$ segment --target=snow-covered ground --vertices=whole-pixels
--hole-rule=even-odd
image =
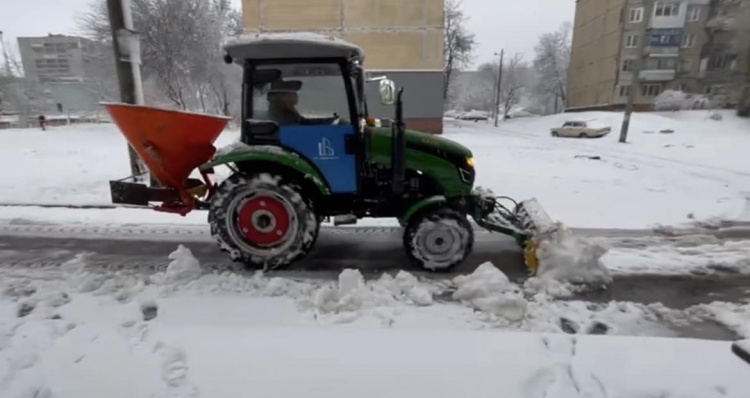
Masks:
[[[38,268],[0,267],[0,398],[116,397],[361,396],[446,396],[550,398],[589,397],[748,397],[750,367],[732,355],[729,342],[678,338],[697,325],[710,325],[750,339],[750,303],[705,303],[681,310],[628,302],[595,303],[561,299],[576,289],[552,279],[534,278],[517,285],[489,263],[472,273],[451,279],[424,280],[406,272],[366,280],[356,270],[343,270],[336,281],[208,273],[183,246],[172,254],[167,271],[153,274],[98,269],[84,253],[67,262]],[[511,120],[496,129],[481,123],[461,123],[448,127],[445,136],[465,144],[475,152],[479,183],[501,194],[538,198],[553,217],[572,227],[609,228],[642,228],[689,223],[716,226],[719,219],[750,220],[750,164],[742,161],[750,144],[750,124],[725,113],[723,121],[708,120],[706,112],[635,115],[629,145],[617,144],[615,133],[601,140],[554,139],[548,129],[567,119],[595,119],[618,127],[619,114],[591,113]],[[126,144],[113,125],[0,131],[0,164],[7,173],[0,181],[0,203],[22,206],[0,206],[0,228],[48,228],[58,235],[78,226],[89,227],[93,236],[118,231],[148,239],[144,232],[173,230],[173,237],[189,242],[207,240],[205,212],[195,212],[185,217],[137,209],[79,209],[30,207],[24,205],[109,205],[109,182],[128,173]],[[613,246],[601,260],[611,273],[707,273],[717,270],[750,273],[750,242],[694,234],[686,236],[595,237],[590,243]],[[218,142],[219,147],[235,141],[238,133],[227,130]],[[366,220],[364,225],[394,225],[392,220]],[[674,134],[642,133],[666,128],[675,130]],[[571,258],[548,258],[559,264]],[[15,250],[3,243],[0,252]],[[576,155],[601,156],[598,161]]]
[[[677,312],[658,305],[645,306],[631,303],[598,304],[556,301],[544,293],[535,294],[530,283],[525,287],[513,285],[491,265],[452,281],[426,282],[406,273],[365,281],[357,271],[343,270],[337,282],[300,281],[256,275],[250,279],[231,274],[201,274],[199,263],[182,247],[170,256],[172,262],[165,272],[152,275],[101,272],[88,267],[85,254],[54,269],[0,269],[0,396],[9,398],[106,396],[111,397],[232,397],[241,396],[412,397],[416,396],[529,397],[746,397],[750,387],[750,367],[732,355],[729,342],[668,338],[680,324],[706,320],[719,322],[745,336],[750,332],[742,321],[750,312],[749,305],[718,303]]]
[[[719,121],[709,119],[706,110],[674,113],[640,113],[634,115],[627,144],[618,144],[621,113],[591,112],[563,114],[546,117],[514,119],[503,123],[496,129],[489,124],[461,123],[447,132],[446,136],[465,144],[475,152],[478,184],[492,187],[495,192],[519,198],[537,197],[553,218],[563,221],[570,226],[600,228],[644,228],[659,224],[672,225],[713,218],[750,220],[750,168],[745,149],[750,147],[750,120],[739,119],[730,112],[722,112],[724,119]],[[562,125],[567,120],[595,121],[613,127],[613,132],[602,139],[571,139],[551,137],[549,128]],[[675,130],[671,135],[658,132],[665,129]]]
[[[622,117],[619,113],[591,112],[509,120],[496,129],[485,123],[455,122],[447,124],[445,137],[459,141],[474,150],[478,174],[478,183],[500,194],[523,198],[537,197],[553,218],[571,227],[614,228],[649,228],[659,224],[672,225],[717,218],[750,220],[750,164],[746,159],[746,148],[750,147],[750,121],[738,119],[730,112],[723,112],[723,121],[710,120],[706,111],[671,113],[635,114],[628,144],[618,144],[616,132]],[[0,131],[0,166],[7,171],[0,183],[0,204],[110,205],[108,180],[122,178],[128,174],[126,143],[113,125],[55,127],[45,132],[29,129]],[[548,129],[569,119],[593,120],[613,126],[614,132],[603,139],[591,140],[552,138]],[[184,217],[131,211],[127,213],[127,223],[204,223],[204,215]],[[237,140],[237,131],[226,131],[219,139],[217,146],[223,146]],[[365,225],[395,225],[394,220],[366,220]],[[65,211],[47,212],[42,216],[65,219]],[[10,219],[16,211],[2,209],[0,219]],[[118,219],[117,213],[103,213],[103,218]],[[674,134],[661,134],[655,131],[674,129]],[[593,160],[584,156],[600,156],[601,160]],[[31,218],[43,222],[40,215]]]

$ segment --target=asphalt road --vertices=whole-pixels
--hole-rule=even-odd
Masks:
[[[528,275],[520,250],[511,239],[500,235],[478,233],[474,252],[466,262],[450,273],[436,273],[426,272],[409,263],[401,247],[401,235],[399,229],[387,228],[344,229],[323,229],[315,249],[306,258],[287,269],[272,271],[274,275],[295,278],[335,279],[342,268],[357,268],[367,277],[377,277],[384,272],[394,273],[403,268],[425,278],[451,278],[457,274],[470,273],[483,262],[490,261],[501,269],[512,279],[521,281]],[[50,233],[46,236],[16,235],[0,230],[0,269],[55,267],[82,252],[89,253],[88,261],[105,272],[109,270],[127,270],[135,272],[153,272],[165,269],[169,262],[167,256],[181,242],[190,248],[205,269],[215,271],[248,272],[239,265],[228,260],[225,254],[219,251],[215,244],[200,234],[190,239],[176,239],[168,233],[159,239],[152,236],[147,240],[131,236],[125,239],[110,237],[104,232],[100,238],[89,234],[86,238]],[[680,276],[636,275],[618,276],[607,288],[593,289],[579,293],[571,299],[596,302],[625,301],[647,304],[658,302],[675,309],[683,309],[697,304],[718,301],[736,302],[750,299],[750,276],[716,274],[709,276],[684,275]],[[699,322],[686,325],[678,330],[672,325],[668,326],[680,337],[728,340],[737,338],[733,333],[717,323]],[[625,236],[631,233],[621,232]]]
[[[451,278],[458,274],[470,273],[480,264],[489,260],[514,280],[522,280],[529,274],[524,265],[521,251],[510,238],[493,234],[478,234],[472,255],[460,266],[448,273],[427,272],[410,263],[402,249],[400,230],[391,228],[370,228],[345,231],[338,229],[322,229],[316,247],[305,259],[285,269],[273,272],[281,276],[334,279],[342,268],[357,268],[366,276],[376,277],[385,272],[396,272],[401,269],[429,278]],[[164,269],[169,262],[166,256],[177,247],[178,241],[155,239],[142,240],[138,239],[98,238],[16,236],[0,234],[0,267],[36,267],[55,266],[82,252],[90,252],[89,261],[106,269],[153,271]],[[615,277],[615,281],[604,289],[595,289],[580,293],[576,298],[592,301],[629,301],[647,304],[659,302],[669,307],[679,309],[702,303],[721,301],[737,302],[750,299],[750,276],[718,273],[713,275],[662,276],[658,275],[623,275]],[[232,262],[211,241],[198,239],[184,243],[200,261],[205,269],[219,271],[228,270],[240,272],[245,271],[240,265]]]

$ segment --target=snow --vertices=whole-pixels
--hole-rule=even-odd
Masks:
[[[561,282],[566,282],[590,284],[606,284],[611,282],[612,278],[608,269],[601,260],[608,250],[601,244],[583,239],[577,236],[564,226],[560,225],[557,229],[552,232],[542,235],[536,254],[539,262],[538,277],[542,280],[553,280]]]
[[[569,119],[595,120],[618,129],[623,114],[611,112],[589,112],[507,120],[497,130],[487,123],[458,123],[446,127],[445,137],[462,143],[473,150],[478,173],[477,184],[517,199],[536,197],[552,218],[570,227],[607,228],[650,228],[656,225],[676,225],[707,219],[750,219],[750,172],[744,148],[750,146],[750,121],[740,119],[728,111],[720,111],[723,121],[710,120],[708,111],[685,111],[666,113],[637,113],[633,117],[628,144],[617,144],[617,133],[600,139],[584,140],[579,139],[557,140],[549,136],[549,130]],[[36,129],[8,129],[0,132],[0,165],[10,171],[0,182],[0,204],[111,205],[108,182],[129,175],[126,143],[113,124],[55,127],[43,132]],[[134,212],[127,215],[129,223],[153,223],[152,218],[164,218],[150,211]],[[237,141],[238,131],[226,130],[215,145],[221,147]],[[396,220],[365,220],[362,225],[396,225]],[[184,223],[184,218],[166,214],[165,222]],[[642,134],[671,128],[675,134]],[[577,155],[597,155],[602,159],[575,158]],[[49,217],[74,218],[55,213]]]
[[[470,276],[458,276],[453,280],[458,289],[453,293],[453,298],[466,303],[478,310],[505,318],[510,321],[519,321],[523,319],[526,313],[527,301],[521,296],[519,291],[515,291],[506,275],[504,274],[491,263],[487,262],[479,266]]]
[[[201,273],[200,265],[197,259],[193,256],[191,251],[183,245],[179,245],[177,249],[168,256],[171,261],[167,268],[165,276],[165,282],[174,284],[175,283],[186,282],[198,278]]]
[[[733,357],[729,342],[645,337],[670,335],[668,329],[656,322],[660,313],[679,321],[680,313],[661,307],[622,303],[599,304],[550,301],[542,296],[524,299],[518,287],[489,264],[455,281],[460,302],[420,301],[446,289],[444,282],[423,280],[407,273],[367,280],[357,270],[343,270],[336,282],[288,279],[257,274],[248,278],[233,274],[202,274],[172,285],[166,276],[174,267],[195,270],[199,265],[187,249],[178,246],[170,266],[165,273],[151,275],[116,272],[102,273],[88,266],[85,254],[60,267],[43,270],[0,270],[0,392],[1,397],[161,396],[180,397],[200,396],[229,397],[246,395],[249,390],[256,396],[419,396],[446,397],[461,394],[476,397],[552,397],[615,396],[744,397],[750,386],[747,365]],[[707,309],[688,310],[682,318],[712,317]],[[21,319],[14,315],[20,302],[31,303],[32,310]],[[513,297],[524,306],[500,306],[500,297]],[[575,331],[563,336],[559,325],[563,316]],[[100,285],[83,289],[82,280],[100,279]],[[731,311],[714,304],[714,313]],[[66,295],[69,299],[43,299]],[[544,333],[518,333],[525,330]]]
[[[497,194],[511,196],[519,200],[533,197],[539,200],[553,220],[562,222],[570,227],[607,228],[650,228],[656,225],[678,225],[709,218],[732,219],[747,217],[745,209],[750,196],[750,169],[744,148],[750,146],[750,121],[736,117],[732,111],[720,111],[723,121],[711,120],[709,111],[686,111],[670,113],[634,113],[627,145],[618,143],[622,114],[614,112],[584,112],[504,121],[496,130],[490,123],[459,123],[457,127],[448,127],[445,136],[473,149],[477,172],[477,184],[493,189]],[[549,135],[549,128],[560,126],[568,119],[596,120],[612,127],[614,133],[600,139],[556,139]],[[675,134],[643,134],[672,128]],[[595,161],[578,155],[602,157]]]

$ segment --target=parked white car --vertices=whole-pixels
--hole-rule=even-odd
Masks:
[[[477,122],[478,121],[487,121],[489,118],[489,113],[484,111],[472,110],[462,114],[457,118],[460,120],[464,120]]]
[[[555,137],[595,138],[602,137],[610,133],[612,127],[606,126],[598,126],[595,122],[579,121],[566,121],[562,127],[551,128],[551,135]]]

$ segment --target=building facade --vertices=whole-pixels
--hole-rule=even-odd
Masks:
[[[567,109],[615,109],[624,107],[634,80],[633,68],[639,54],[640,44],[644,45],[639,91],[635,97],[636,109],[652,109],[655,98],[665,90],[680,90],[685,92],[725,96],[730,103],[736,99],[729,88],[738,83],[740,66],[737,62],[738,57],[731,47],[722,43],[722,31],[715,26],[717,13],[724,2],[719,0],[676,0],[654,1],[652,15],[646,15],[649,0],[577,0],[569,80]]]
[[[424,0],[414,1],[392,0],[242,0],[245,32],[286,32],[303,31],[332,35],[356,44],[363,48],[366,54],[366,69],[375,74],[385,74],[404,89],[404,116],[408,128],[437,133],[442,133],[443,96],[443,0]],[[377,84],[368,87],[369,109],[372,116],[393,118],[393,107],[384,107],[378,102]]]
[[[44,104],[42,111],[54,113],[83,112],[95,112],[99,110],[98,101],[109,99],[109,89],[115,78],[115,73],[111,48],[96,42],[81,37],[51,34],[43,37],[19,37],[18,42],[24,73],[24,78],[37,84],[44,98],[40,102]]]

